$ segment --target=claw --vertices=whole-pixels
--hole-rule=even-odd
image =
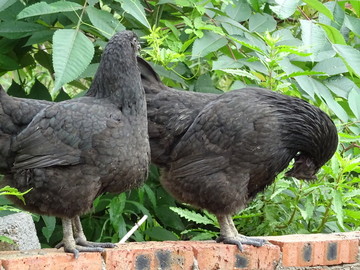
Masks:
[[[240,242],[237,238],[225,237],[221,236],[217,238],[216,241],[218,243],[223,242],[221,243],[228,244],[237,245],[238,249],[242,252],[243,252],[243,248],[241,240]]]
[[[241,245],[251,245],[256,247],[260,247],[265,244],[266,241],[263,239],[246,237],[241,235],[236,236],[238,237],[231,237],[221,236],[215,240],[219,243],[220,242],[227,244],[237,245],[238,249],[242,252],[243,252],[243,246]]]

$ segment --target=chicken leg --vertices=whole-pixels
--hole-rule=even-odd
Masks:
[[[63,234],[63,239],[60,243],[56,245],[56,248],[64,247],[64,251],[69,253],[73,253],[75,258],[78,258],[80,252],[101,252],[105,249],[102,248],[112,248],[117,246],[111,243],[95,243],[87,241],[82,228],[79,216],[74,217],[73,219],[67,218],[62,218]]]
[[[262,246],[266,241],[262,239],[256,238],[247,237],[243,235],[239,234],[233,222],[232,217],[231,215],[217,215],[217,217],[220,227],[220,236],[215,240],[218,242],[222,242],[225,244],[230,244],[237,245],[240,251],[244,251],[243,250],[242,244],[248,245],[252,245],[258,247]]]

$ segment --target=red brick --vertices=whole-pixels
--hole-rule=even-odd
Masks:
[[[232,269],[255,270],[268,270],[275,269],[275,267],[278,263],[280,259],[280,251],[279,247],[271,245],[265,245],[261,247],[257,247],[244,245],[244,249],[241,253],[235,245],[227,245],[220,243],[219,244],[211,241],[203,242],[194,242],[190,241],[186,242],[193,247],[197,261],[198,261],[199,269],[215,270],[216,269]]]
[[[328,234],[310,234],[302,235],[298,234],[298,235],[272,236],[268,237],[263,237],[270,242],[280,247],[282,252],[282,264],[286,267],[294,266],[299,267],[307,266],[330,265],[336,265],[346,263],[355,263],[358,251],[358,239],[354,237],[344,235]]]
[[[80,253],[80,256],[76,260],[72,254],[64,253],[62,249],[61,250],[51,249],[41,249],[43,250],[19,251],[11,251],[1,252],[0,255],[2,265],[1,269],[12,270],[39,270],[43,269],[60,270],[65,270],[63,269],[72,270],[97,270],[101,269],[102,265],[101,253]]]
[[[193,261],[193,250],[189,247],[182,245],[181,242],[144,242],[140,243],[132,243],[120,244],[118,248],[114,249],[107,249],[104,256],[105,263],[108,270],[116,269],[117,270],[149,269],[173,269],[175,270],[192,269]]]

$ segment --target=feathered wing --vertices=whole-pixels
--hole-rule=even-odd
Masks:
[[[79,103],[70,102],[63,104],[55,104],[45,109],[38,114],[28,126],[28,127],[15,137],[12,147],[12,151],[16,154],[13,170],[37,168],[61,165],[75,165],[81,162],[82,151],[92,148],[92,138],[93,134],[99,133],[106,128],[106,121],[99,121],[98,116],[100,108],[90,104],[81,103],[81,109],[79,109]]]

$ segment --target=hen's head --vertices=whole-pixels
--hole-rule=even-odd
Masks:
[[[290,140],[288,141],[291,149],[297,153],[294,157],[294,165],[285,175],[300,179],[310,180],[316,178],[315,174],[333,155],[335,153],[338,143],[338,137],[336,127],[335,125],[328,115],[318,108],[302,100],[298,100],[299,104],[293,104],[293,116],[289,116],[291,120],[288,128]]]
[[[136,35],[134,32],[125,30],[127,31],[122,31],[117,33],[110,39],[105,48],[101,61],[107,61],[106,58],[111,57],[117,60],[123,60],[121,61],[128,59],[125,57],[130,57],[133,59],[141,48]]]

